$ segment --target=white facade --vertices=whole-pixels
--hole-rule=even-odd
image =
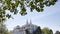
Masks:
[[[29,33],[31,33],[36,30],[38,26],[34,25],[30,22],[30,23],[27,22],[26,24],[21,27],[20,26],[16,26],[13,31],[12,34],[26,34],[26,31],[24,30],[28,29]]]

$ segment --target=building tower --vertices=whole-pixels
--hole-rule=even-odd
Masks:
[[[26,24],[28,24],[28,20],[27,18]]]
[[[31,18],[30,20],[30,24],[32,24]]]

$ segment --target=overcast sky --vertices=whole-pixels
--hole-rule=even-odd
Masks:
[[[46,7],[44,7],[44,11],[39,13],[34,10],[33,12],[30,12],[28,7],[27,10],[28,14],[24,16],[19,15],[21,14],[13,15],[11,15],[15,18],[13,19],[8,19],[5,23],[8,29],[9,30],[13,30],[13,29],[16,25],[20,25],[21,26],[25,24],[27,19],[28,19],[29,23],[31,18],[32,23],[37,25],[41,27],[41,28],[46,27],[47,27],[53,30],[53,32],[57,31],[58,29],[60,32],[60,1],[58,1],[54,6]],[[19,11],[19,6],[18,9]]]

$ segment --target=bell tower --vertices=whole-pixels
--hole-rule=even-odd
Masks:
[[[26,24],[28,24],[28,20],[27,18]]]
[[[31,18],[30,20],[30,24],[32,24]]]

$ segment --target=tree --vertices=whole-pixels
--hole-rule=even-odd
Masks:
[[[53,32],[50,28],[50,32],[49,30],[50,34],[53,34]]]
[[[59,30],[58,32],[57,30],[55,34],[60,34]]]
[[[53,34],[53,31],[50,29],[46,27],[42,29],[43,34]]]
[[[13,31],[9,31],[8,34],[12,34]]]
[[[17,8],[19,5],[20,9],[19,13],[23,16],[27,14],[26,10],[27,12],[26,8],[29,7],[32,13],[34,9],[35,10],[38,12],[43,12],[44,9],[42,9],[46,6],[48,6],[48,7],[55,4],[57,1],[58,0],[0,0],[0,22],[5,21],[7,17],[8,19],[11,18],[11,14],[7,13],[9,14],[6,13],[9,12],[5,10],[9,10],[11,12],[9,13],[17,14],[18,12]]]
[[[8,31],[3,23],[0,23],[0,34],[8,34]]]
[[[40,27],[38,27],[34,32],[33,30],[33,34],[42,34],[42,31]]]
[[[24,30],[26,31],[26,34],[30,34],[28,30],[29,29]]]

